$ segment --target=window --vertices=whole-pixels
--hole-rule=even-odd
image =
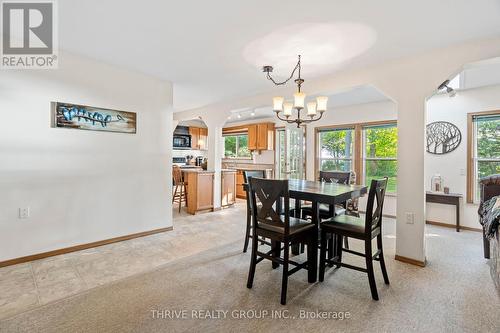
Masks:
[[[356,175],[356,183],[369,186],[372,179],[377,179],[388,177],[387,193],[397,193],[397,147],[398,137],[396,121],[391,121],[363,123],[316,128],[316,143],[317,147],[316,166],[316,172],[323,171],[354,171]]]
[[[237,135],[228,135],[224,136],[224,157],[229,158],[251,158],[251,153],[248,148],[248,134],[239,134]]]
[[[397,141],[398,139],[397,128],[395,124],[386,124],[388,125],[363,126],[363,176],[364,184],[369,185],[372,179],[379,179],[388,176],[387,193],[396,193],[397,187]]]
[[[353,169],[354,132],[354,128],[344,128],[342,129],[327,129],[319,131],[319,170],[324,171],[331,171],[335,170],[350,171]]]
[[[490,112],[473,114],[469,114],[468,135],[468,140],[469,144],[468,151],[469,160],[468,167],[468,183],[467,196],[468,202],[479,202],[479,188],[478,183],[481,178],[494,174],[500,174],[500,111],[495,112]]]

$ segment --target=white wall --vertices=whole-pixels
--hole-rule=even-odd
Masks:
[[[426,153],[425,160],[426,189],[430,191],[430,178],[438,172],[443,177],[444,185],[449,187],[451,192],[463,194],[463,203],[461,213],[461,225],[480,229],[477,214],[478,205],[466,203],[466,179],[467,157],[467,113],[494,110],[500,109],[500,86],[491,86],[457,92],[455,98],[451,98],[446,95],[435,95],[427,101],[427,123],[438,121],[447,121],[452,123],[460,129],[462,136],[462,141],[458,148],[452,152],[444,155],[435,155]],[[427,204],[427,220],[444,223],[455,224],[455,210],[454,206],[434,204]]]
[[[170,181],[171,177],[172,87],[170,83],[64,53],[60,57],[60,69],[54,70],[1,71],[0,80],[0,160],[0,261],[139,232],[172,226]],[[137,134],[127,134],[50,128],[50,101],[57,101],[137,112]],[[18,219],[19,207],[30,207],[31,217],[27,219]]]

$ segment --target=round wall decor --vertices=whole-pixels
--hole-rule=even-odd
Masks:
[[[458,127],[453,124],[449,122],[441,121],[436,122],[432,122],[426,126],[426,136],[427,140],[426,149],[428,153],[440,155],[448,153],[456,149],[460,145],[462,137],[461,133]]]

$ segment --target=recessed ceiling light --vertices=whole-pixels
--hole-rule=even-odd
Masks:
[[[255,117],[255,112],[253,110],[250,115],[253,117],[254,115]]]
[[[237,117],[239,119],[242,117],[241,114],[238,114]]]
[[[289,74],[289,69],[295,65],[297,53],[302,55],[305,70],[304,75],[324,74],[326,70],[332,70],[336,67],[362,54],[375,44],[377,37],[375,30],[367,25],[351,22],[338,22],[336,23],[308,23],[296,24],[281,28],[251,42],[245,48],[243,52],[245,60],[260,69],[263,64],[272,64],[274,68],[273,74],[285,76]]]

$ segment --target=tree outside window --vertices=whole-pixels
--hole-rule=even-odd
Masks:
[[[479,188],[478,183],[481,178],[495,174],[500,174],[500,115],[492,115],[488,116],[480,116],[474,117],[474,153],[474,162],[475,178],[474,182],[475,190],[475,201],[479,201]]]
[[[320,150],[320,171],[333,171],[337,170],[344,171],[351,171],[353,168],[353,157],[354,135],[354,128],[350,128],[346,129],[330,129],[319,132]]]
[[[398,137],[396,124],[392,125],[375,126],[363,127],[364,149],[364,159],[363,163],[364,167],[364,183],[369,186],[372,179],[380,179],[384,177],[388,177],[387,193],[395,193],[397,189],[397,143]]]

